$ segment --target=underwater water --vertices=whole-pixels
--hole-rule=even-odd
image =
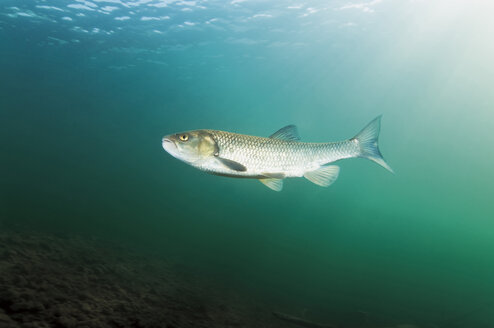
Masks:
[[[153,253],[181,265],[193,275],[207,277],[222,287],[250,297],[281,312],[319,322],[330,322],[352,312],[363,311],[395,323],[408,323],[423,327],[494,327],[494,283],[494,108],[494,52],[492,11],[494,3],[487,1],[388,1],[286,1],[63,0],[1,1],[0,6],[0,92],[1,184],[0,229],[21,225],[37,232],[93,237],[113,241],[143,253]],[[339,141],[352,137],[376,116],[383,114],[379,146],[395,175],[366,159],[348,159],[337,162],[341,169],[337,182],[325,189],[300,178],[285,180],[283,192],[274,192],[255,180],[218,177],[197,170],[168,155],[161,146],[162,136],[181,131],[206,128],[266,137],[287,124],[296,124],[303,142]]]

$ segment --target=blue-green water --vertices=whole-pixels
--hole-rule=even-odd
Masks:
[[[28,1],[0,1],[0,56],[1,220],[5,225],[24,224],[34,229],[95,236],[127,243],[137,249],[152,250],[187,266],[196,274],[208,276],[241,293],[248,293],[295,314],[305,310],[309,316],[329,320],[330,314],[364,310],[406,322],[438,324],[477,311],[461,322],[466,327],[492,327],[494,299],[494,172],[494,79],[493,4],[487,1],[242,1],[104,0],[67,2],[62,0]],[[363,158],[340,161],[340,178],[329,188],[321,188],[303,179],[288,179],[281,193],[273,192],[254,180],[237,180],[207,175],[172,158],[161,147],[161,136],[178,131],[207,128],[265,136],[288,124],[296,124],[303,141],[332,141],[350,138],[378,114],[383,114],[380,148],[396,175]]]

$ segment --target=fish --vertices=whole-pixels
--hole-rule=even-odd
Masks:
[[[296,125],[285,126],[268,137],[261,137],[216,130],[204,129],[183,132],[167,135],[162,138],[162,146],[164,150],[174,157],[202,171],[215,175],[228,177],[257,179],[269,188],[276,191],[281,191],[283,187],[283,182],[285,178],[303,177],[317,185],[327,188],[337,180],[340,170],[339,166],[329,164],[344,159],[360,157],[373,161],[393,173],[392,169],[383,158],[378,146],[378,141],[382,115],[377,117],[367,125],[354,137],[343,141],[318,143],[312,142],[301,142]]]

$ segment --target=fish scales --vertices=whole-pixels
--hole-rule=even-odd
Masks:
[[[231,172],[240,176],[244,176],[252,174],[275,173],[283,172],[288,177],[300,177],[308,170],[314,169],[324,164],[350,157],[357,156],[359,149],[357,142],[349,140],[339,142],[317,143],[309,143],[253,136],[214,130],[207,130],[213,137],[218,144],[219,150],[219,156],[244,164],[247,168],[247,172]]]

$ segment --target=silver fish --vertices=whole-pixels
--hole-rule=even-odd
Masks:
[[[378,148],[381,115],[371,122],[354,137],[350,139],[337,142],[315,143],[300,142],[297,129],[293,124],[279,130],[267,138],[207,129],[189,131],[165,136],[162,140],[162,146],[168,153],[194,167],[212,174],[229,177],[258,179],[267,186],[276,191],[281,191],[283,184],[283,179],[290,177],[304,177],[318,185],[326,187],[330,185],[337,179],[339,172],[339,166],[328,164],[342,159],[360,157],[370,159],[392,172],[391,168],[385,161]]]

